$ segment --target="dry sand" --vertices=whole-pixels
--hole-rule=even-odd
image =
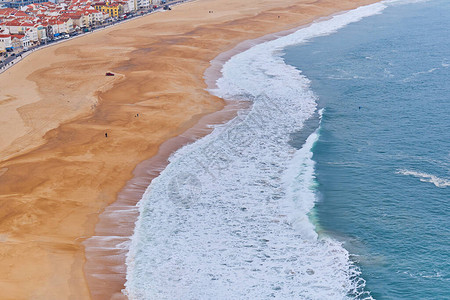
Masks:
[[[105,266],[103,279],[93,283],[92,268],[84,268],[86,260],[84,241],[94,234],[100,213],[117,199],[120,191],[133,176],[133,171],[139,163],[155,155],[163,142],[179,135],[196,124],[201,117],[222,109],[224,102],[206,92],[203,75],[211,60],[245,40],[303,25],[321,17],[377,1],[373,0],[299,0],[273,1],[200,0],[175,7],[170,11],[154,14],[38,51],[0,76],[0,299],[119,299],[124,280],[123,270],[113,271]],[[131,205],[138,201],[147,183],[156,173],[135,173],[145,179],[136,189],[123,190],[122,194]],[[163,164],[169,152],[182,144],[184,140],[179,140],[164,148],[159,165]],[[116,77],[104,77],[106,71],[116,72]],[[107,262],[96,260],[97,269]],[[120,260],[112,265],[123,264]],[[136,218],[132,214],[126,218]]]

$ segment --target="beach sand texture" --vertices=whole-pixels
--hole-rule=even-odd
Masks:
[[[372,0],[299,0],[271,1],[202,0],[173,7],[172,11],[157,13],[37,51],[0,76],[0,299],[120,299],[124,281],[124,274],[110,274],[112,279],[102,281],[102,293],[90,293],[84,269],[86,260],[83,241],[93,235],[99,214],[116,199],[119,192],[132,177],[135,166],[156,154],[161,143],[184,132],[197,123],[202,116],[223,109],[224,102],[205,91],[206,85],[202,77],[209,64],[219,53],[229,50],[242,41],[307,24],[315,19],[376,1]],[[144,189],[128,194],[132,202],[137,203]],[[104,76],[106,71],[117,73],[113,78]]]

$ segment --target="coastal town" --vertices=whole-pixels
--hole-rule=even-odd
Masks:
[[[0,0],[0,67],[3,67],[17,56],[21,56],[25,52],[40,46],[55,42],[62,39],[67,39],[78,34],[85,33],[131,18],[148,13],[157,8],[171,9],[166,5],[166,0],[108,0],[104,1],[92,0],[64,0],[53,2],[44,2],[40,0],[4,1]]]

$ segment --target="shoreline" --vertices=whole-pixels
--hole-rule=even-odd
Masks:
[[[173,137],[162,143],[156,155],[138,164],[133,172],[133,178],[129,180],[119,193],[116,201],[107,207],[99,216],[94,235],[86,239],[83,243],[85,247],[86,263],[84,268],[87,281],[94,299],[109,299],[112,290],[114,299],[127,299],[120,292],[124,286],[126,279],[126,256],[128,252],[128,245],[132,236],[139,213],[137,205],[153,179],[157,177],[165,168],[171,155],[184,146],[193,142],[209,134],[214,129],[210,126],[224,124],[234,118],[237,112],[244,108],[245,103],[237,101],[227,101],[223,109],[200,117],[197,123],[178,136]],[[104,287],[103,280],[109,280],[108,286]],[[116,274],[116,276],[107,276],[111,274]]]
[[[197,85],[203,86],[201,92],[198,89],[188,89],[185,91],[185,95],[190,94],[193,90],[198,94],[201,93],[203,109],[192,114],[192,110],[186,110],[191,117],[176,124],[169,133],[157,133],[157,140],[167,141],[161,143],[168,144],[168,149],[166,147],[157,145],[156,148],[153,145],[152,150],[149,150],[148,142],[143,143],[141,147],[135,151],[145,149],[145,154],[138,155],[130,162],[126,156],[131,154],[127,152],[122,155],[120,166],[119,163],[107,169],[94,169],[91,171],[92,176],[89,177],[100,181],[99,184],[95,183],[93,189],[85,191],[77,196],[74,194],[67,199],[75,199],[74,197],[84,197],[90,194],[90,191],[96,190],[99,195],[83,204],[77,202],[75,206],[65,210],[67,212],[78,212],[80,216],[75,218],[75,224],[84,224],[83,233],[71,233],[69,237],[62,237],[62,239],[46,232],[37,235],[35,233],[30,236],[38,236],[37,243],[51,243],[53,239],[56,244],[63,246],[62,241],[65,246],[56,252],[52,246],[37,246],[44,250],[42,253],[48,253],[49,257],[62,253],[56,260],[56,262],[68,261],[70,270],[69,277],[63,274],[67,274],[65,268],[58,267],[57,270],[58,275],[64,275],[60,280],[52,282],[53,285],[42,284],[43,280],[39,277],[38,280],[27,284],[27,288],[19,293],[19,289],[14,285],[5,286],[13,281],[7,282],[12,279],[8,275],[15,271],[11,269],[11,265],[7,260],[1,261],[2,266],[5,262],[10,265],[6,272],[6,279],[2,278],[2,287],[5,287],[6,295],[11,295],[18,299],[27,298],[26,295],[34,295],[37,298],[51,297],[51,295],[72,295],[74,298],[81,295],[94,297],[94,295],[87,289],[85,279],[80,277],[80,271],[83,272],[87,278],[91,275],[86,275],[83,267],[76,266],[77,262],[81,264],[87,259],[82,257],[84,247],[81,243],[87,236],[94,236],[95,234],[92,227],[94,225],[95,227],[101,211],[109,208],[111,203],[115,203],[115,200],[122,198],[128,201],[130,197],[138,197],[138,193],[145,191],[148,183],[143,183],[138,180],[142,179],[139,175],[129,173],[134,169],[134,165],[138,165],[135,172],[139,173],[141,169],[145,176],[155,176],[160,170],[161,165],[155,164],[156,172],[148,172],[141,161],[147,157],[153,157],[158,153],[165,153],[160,157],[168,157],[171,154],[169,153],[179,146],[183,145],[183,141],[189,140],[189,133],[184,132],[193,126],[195,127],[200,116],[209,116],[213,111],[220,112],[223,106],[218,98],[210,95],[205,95],[204,87],[205,83],[202,79],[209,64],[210,60],[205,62],[205,57],[199,57],[191,51],[193,44],[195,47],[201,47],[200,49],[208,49],[208,58],[214,53],[217,58],[217,53],[224,53],[227,49],[232,48],[230,51],[234,49],[233,45],[236,45],[243,41],[252,40],[258,36],[265,36],[264,32],[269,34],[271,31],[276,31],[271,34],[275,35],[280,32],[278,29],[286,30],[286,27],[301,27],[322,16],[313,15],[300,20],[296,18],[297,15],[293,16],[291,10],[292,6],[282,12],[278,11],[281,9],[276,7],[273,3],[260,4],[261,7],[251,7],[255,5],[249,4],[241,4],[246,5],[246,13],[237,13],[228,8],[230,16],[224,14],[219,16],[218,22],[215,18],[210,20],[214,26],[205,21],[203,31],[198,23],[190,33],[191,37],[199,34],[207,35],[198,46],[198,38],[192,39],[187,37],[186,33],[180,35],[182,40],[184,39],[191,43],[191,46],[174,46],[172,59],[183,55],[181,53],[186,53],[187,50],[197,63],[199,59],[202,59],[201,66],[196,65],[195,70],[189,68],[189,70],[201,77],[200,78],[194,76],[195,79],[190,78],[187,82],[189,86],[193,81]],[[5,162],[0,162],[0,173],[2,173],[2,179],[7,178],[6,183],[14,183],[14,187],[6,189],[0,186],[0,199],[8,199],[5,196],[11,196],[13,191],[22,190],[27,199],[31,194],[40,189],[40,186],[46,182],[43,177],[36,181],[31,190],[22,186],[16,188],[17,178],[27,178],[34,173],[28,175],[27,170],[45,171],[45,170],[52,170],[47,168],[52,165],[52,168],[61,168],[64,173],[64,168],[57,163],[62,160],[71,160],[65,157],[76,157],[89,160],[85,153],[89,154],[96,151],[96,147],[101,151],[109,152],[100,156],[97,154],[90,159],[99,159],[104,166],[109,165],[111,160],[109,158],[118,159],[117,154],[111,152],[110,148],[112,146],[118,150],[124,150],[131,140],[126,138],[126,132],[121,133],[120,126],[126,126],[125,121],[128,122],[141,121],[142,119],[133,119],[133,114],[137,113],[143,106],[139,104],[139,107],[130,111],[130,105],[137,106],[127,102],[123,109],[132,115],[129,118],[116,120],[113,118],[115,113],[114,103],[110,104],[113,110],[105,108],[108,101],[121,103],[120,97],[124,97],[126,95],[131,98],[134,94],[121,92],[120,95],[113,95],[113,92],[121,88],[124,92],[129,81],[126,80],[137,80],[137,77],[133,77],[145,72],[136,67],[133,62],[140,58],[139,53],[125,61],[123,59],[111,68],[118,73],[124,73],[124,79],[112,84],[111,82],[104,83],[112,86],[99,94],[100,102],[92,104],[95,106],[88,113],[87,117],[77,117],[74,120],[64,124],[65,126],[58,125],[56,133],[55,130],[46,132],[46,142],[35,149],[13,158]],[[349,9],[378,1],[347,1],[345,4],[330,4],[329,1],[320,1],[325,7],[316,8],[312,10],[315,12],[317,10],[326,15],[331,15],[327,12],[336,13],[338,11]],[[104,146],[103,139],[99,141],[99,135],[102,135],[103,128],[111,127],[108,131],[113,130],[109,137],[115,138],[117,133],[125,138],[122,143]],[[213,4],[225,9],[230,4],[224,3],[224,1],[214,1],[209,3],[203,3],[202,1],[188,2],[184,6],[176,6],[172,12],[176,12],[179,7],[189,7],[183,12],[189,14],[190,9],[197,6],[203,7]],[[289,19],[286,23],[278,24],[275,29],[272,22],[269,27],[265,22],[267,22],[268,12],[275,9],[277,12],[270,14],[271,16],[281,15],[284,18],[286,15]],[[13,236],[21,236],[15,232],[14,234],[4,234],[5,230],[2,228],[0,237],[11,245],[11,249],[16,249],[12,241],[17,240],[20,243],[21,240]],[[163,99],[158,101],[158,107],[156,109],[163,109],[164,112],[168,105],[175,105],[174,110],[181,96],[173,95],[175,102],[172,101],[168,104]],[[43,272],[43,275],[40,275],[39,264],[35,264],[27,268],[28,271],[27,276],[33,278],[33,268],[36,275],[45,277],[47,272]],[[130,20],[128,23],[144,23],[140,26],[145,26],[145,23],[150,21],[149,18],[157,18],[164,21],[161,16],[150,15],[137,20]],[[84,161],[80,162],[79,172],[74,172],[75,178],[81,175],[86,176],[87,168],[90,168]],[[219,35],[221,44],[219,46],[210,43],[211,36],[208,38],[208,34],[211,34],[215,29]],[[159,38],[162,48],[171,44],[171,41],[176,38],[170,35],[170,29],[166,38]],[[104,33],[102,36],[106,36],[112,32],[120,32],[119,27],[127,27],[122,24],[103,30],[99,33]],[[79,134],[70,131],[87,125],[83,124],[93,124],[85,128],[83,134],[87,133],[88,137],[80,138]],[[152,66],[160,65],[164,68],[169,67],[173,68],[176,66],[164,60],[157,61],[156,63],[150,62]],[[103,286],[109,286],[112,281],[116,280],[114,278],[118,274],[112,273],[117,271],[110,271],[103,275],[111,275],[108,277],[108,283],[103,282]],[[176,84],[179,82],[175,82],[176,84],[166,83],[166,91],[180,91]],[[29,169],[26,168],[21,175],[19,173],[13,172],[15,164],[20,167],[31,166]],[[124,171],[125,175],[120,176],[99,176],[104,179],[101,180],[97,175],[101,175],[103,171],[108,174],[120,173]],[[87,180],[79,181],[77,185],[67,185],[62,190],[79,186],[82,183],[89,184]],[[51,164],[43,163],[48,165],[40,168],[36,164],[42,165],[42,156],[45,162],[47,159],[55,162]],[[30,215],[31,224],[37,223],[34,220],[39,219],[40,214]],[[160,92],[153,92],[154,100],[166,95]],[[145,103],[145,105],[149,105],[143,98],[146,93],[141,92],[139,97],[141,102],[136,103]],[[291,4],[294,6],[297,4],[298,6],[307,5],[301,1],[291,1]],[[256,20],[260,17],[260,23],[257,23],[264,27],[254,30]],[[58,158],[51,154],[52,150],[64,154]],[[29,287],[38,284],[42,286],[37,291]],[[180,145],[175,142],[172,144],[168,141],[179,138]],[[128,178],[126,181],[131,183],[131,186],[125,185],[125,188],[123,188],[125,177]],[[81,37],[80,40],[89,38],[89,36],[95,35],[98,36],[98,31],[86,37]],[[117,187],[103,180],[112,181],[121,186]],[[81,213],[78,212],[80,205],[87,208]],[[72,171],[74,167],[73,163],[77,161],[69,161],[69,165]],[[144,130],[142,136],[139,137],[141,139],[148,139]],[[22,234],[22,240],[25,241],[30,238]],[[75,137],[78,142],[73,142],[69,137]],[[85,130],[96,130],[96,132],[91,134]],[[169,76],[170,80],[176,81],[176,77]],[[131,50],[138,52],[143,50],[140,48]],[[114,292],[116,298],[118,295],[117,287]],[[247,31],[242,31],[241,28],[247,26]],[[13,278],[21,278],[20,275],[11,276]],[[60,46],[59,48],[66,48],[65,51],[69,50],[68,47]],[[158,50],[151,49],[152,53],[158,52]],[[162,120],[160,125],[168,124]],[[56,204],[56,202],[50,202],[46,205]],[[76,237],[75,243],[70,236]],[[130,202],[136,202],[141,199],[135,199]],[[67,257],[67,248],[71,254]],[[43,265],[49,265],[49,262],[43,262]],[[194,141],[198,136],[192,135]],[[119,41],[121,40],[120,33],[117,39]],[[62,44],[68,44],[73,41],[68,41]],[[97,204],[93,205],[92,200],[95,200]],[[133,231],[135,227],[126,229]],[[62,223],[59,225],[54,230],[60,228]],[[123,48],[124,54],[126,51],[131,51]],[[183,65],[184,61],[181,59],[179,61]],[[141,116],[146,116],[146,114],[141,112]],[[69,147],[79,147],[74,150]],[[64,278],[67,278],[69,282],[66,283]],[[182,32],[187,30],[178,28]],[[136,188],[141,188],[142,190],[136,191]],[[126,212],[133,216],[133,212]],[[156,28],[159,24],[153,23]],[[53,238],[44,238],[46,235]],[[156,126],[155,129],[164,128]],[[237,1],[234,5],[240,5]],[[196,20],[188,20],[197,23]],[[132,180],[136,180],[136,183],[132,183]],[[121,211],[121,217],[125,213]],[[55,49],[57,46],[49,47]],[[62,143],[69,143],[65,146]],[[152,117],[156,117],[152,112]],[[144,126],[150,122],[139,126]],[[174,148],[169,148],[171,144]],[[127,186],[132,188],[127,190]],[[210,102],[215,99],[213,104]],[[155,162],[159,159],[154,158]],[[55,198],[52,196],[47,199]],[[150,104],[151,107],[156,104]],[[34,206],[38,205],[36,201]],[[158,14],[158,15],[167,15],[165,14]],[[160,55],[164,55],[161,51]],[[93,118],[88,117],[93,115]],[[208,127],[205,122],[205,127]],[[234,28],[233,30],[227,28]],[[209,47],[214,48],[210,50]],[[81,146],[79,142],[82,141]],[[136,178],[129,180],[129,178]],[[131,65],[131,68],[127,64]],[[180,69],[183,72],[183,68]],[[101,299],[97,297],[95,299]]]
[[[348,270],[341,265],[328,269],[327,256],[336,261],[349,262],[346,251],[335,243],[338,258],[327,254],[329,247],[315,243],[317,235],[311,223],[307,221],[307,213],[315,198],[305,184],[298,193],[295,186],[279,188],[278,175],[282,173],[281,183],[305,182],[313,177],[311,170],[313,163],[308,154],[313,135],[308,135],[309,147],[298,148],[282,139],[287,136],[279,128],[288,129],[296,133],[304,127],[305,115],[315,111],[316,103],[314,95],[302,92],[309,89],[308,80],[281,59],[282,49],[318,36],[327,35],[344,26],[357,21],[357,17],[381,5],[373,5],[366,9],[346,11],[324,18],[291,37],[283,38],[267,45],[263,44],[231,60],[224,73],[225,81],[219,93],[213,93],[226,99],[255,98],[255,109],[250,112],[251,117],[241,122],[230,121],[236,126],[221,126],[217,131],[176,153],[173,160],[160,176],[152,183],[139,204],[141,215],[138,220],[127,260],[129,268],[126,289],[132,300],[156,297],[176,297],[182,294],[194,298],[198,295],[227,295],[232,298],[239,297],[239,291],[253,291],[253,295],[263,295],[254,291],[265,290],[266,295],[276,296],[268,286],[281,286],[286,282],[281,279],[273,282],[268,278],[261,278],[256,274],[271,274],[270,278],[278,278],[277,274],[272,274],[264,258],[258,261],[259,251],[267,250],[258,244],[262,237],[272,245],[287,244],[291,241],[301,245],[303,236],[312,237],[314,248],[305,248],[321,254],[319,260],[325,263],[314,266],[319,270],[325,269],[334,273],[335,268],[345,275]],[[290,218],[291,206],[285,212],[280,201],[271,201],[269,195],[283,194],[284,189],[289,196],[280,198],[301,198],[301,217]],[[289,262],[284,268],[278,253],[271,252],[264,256],[273,258],[270,262],[279,261],[278,269],[289,268],[293,274],[302,274],[302,280],[308,280],[314,268],[305,271],[307,260],[294,268]],[[269,233],[281,232],[269,223],[290,224],[281,230],[283,238],[293,227],[301,227],[297,236],[283,241]],[[266,99],[280,100],[284,112],[274,109],[279,114],[266,114],[273,108]],[[344,282],[346,276],[338,276],[340,281],[329,280],[336,286],[356,285],[358,281]],[[237,268],[240,276],[249,277],[247,283],[234,282]],[[286,251],[277,247],[280,253],[298,254],[294,247]],[[294,288],[278,295],[293,295],[296,289],[293,282]],[[286,92],[272,87],[282,87],[286,82]],[[305,191],[309,196],[304,204],[303,198]],[[309,160],[309,165],[305,168],[303,159]],[[302,120],[292,124],[288,120]],[[290,162],[287,170],[283,162]],[[317,260],[317,256],[312,255],[312,261]]]
[[[104,255],[113,244],[116,250],[115,262],[109,265],[104,264],[115,269],[122,268],[123,275],[126,275],[126,266],[125,262],[128,251],[127,247],[133,234],[135,223],[139,217],[139,209],[137,205],[153,180],[162,172],[169,163],[168,159],[179,149],[200,139],[211,133],[216,125],[223,125],[234,119],[239,111],[249,109],[251,104],[246,101],[233,101],[225,100],[225,106],[220,110],[200,117],[198,123],[181,134],[164,142],[156,155],[138,164],[133,172],[134,176],[124,187],[119,194],[118,200],[109,206],[100,216],[99,224],[102,229],[109,228],[101,234],[109,233],[111,236],[118,232],[110,225],[114,223],[114,214],[124,212],[126,216],[131,215],[134,220],[126,222],[134,228],[127,228],[127,234],[117,239],[102,241],[103,236],[94,236],[85,241],[86,249],[93,248],[90,254],[94,259]],[[204,72],[203,79],[207,87],[207,91],[217,88],[216,82],[221,76],[221,70],[223,66],[231,57],[247,50],[258,44],[274,40],[293,33],[314,23],[329,19],[336,15],[343,14],[349,10],[345,10],[315,19],[311,22],[292,28],[273,33],[269,33],[259,37],[242,41],[230,49],[223,52],[210,61],[210,65]],[[91,268],[98,272],[96,277],[86,272],[86,277],[92,277],[91,282],[93,288],[102,290],[100,278],[102,266],[97,263],[91,261]],[[124,294],[114,294],[114,299],[128,299]],[[120,280],[116,279],[121,288],[127,279]],[[115,221],[121,224],[115,228],[123,226],[123,221]],[[139,200],[130,202],[130,197]],[[101,249],[102,243],[106,249]],[[105,296],[99,292],[100,297]],[[86,264],[89,265],[89,257]]]

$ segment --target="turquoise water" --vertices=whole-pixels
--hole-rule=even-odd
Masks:
[[[390,6],[380,14],[349,25],[332,35],[316,38],[307,44],[286,48],[285,61],[301,70],[311,81],[311,88],[319,98],[319,105],[324,108],[319,139],[314,148],[319,199],[314,211],[317,221],[317,229],[321,235],[332,236],[343,242],[362,272],[362,277],[367,281],[366,288],[375,299],[450,299],[450,67],[450,1],[438,0]]]
[[[439,0],[424,2],[399,0],[365,6],[310,25],[288,35],[256,45],[232,57],[223,65],[220,78],[209,92],[225,99],[247,101],[252,105],[228,123],[215,126],[211,134],[177,151],[170,159],[170,163],[150,185],[138,205],[140,213],[127,255],[127,274],[126,293],[133,299],[369,299],[450,299],[450,230],[449,117],[450,73],[448,1]]]

